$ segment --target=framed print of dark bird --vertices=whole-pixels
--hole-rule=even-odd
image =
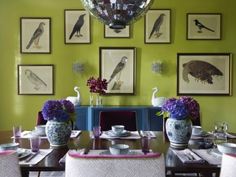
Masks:
[[[231,95],[231,90],[232,82],[231,84],[232,76],[232,57],[230,53],[178,53],[177,56],[177,95]]]
[[[21,17],[20,20],[20,49],[21,53],[28,53],[43,54],[47,54],[51,53],[51,18],[47,17],[37,17],[39,18],[31,17]]]
[[[150,9],[146,14],[144,20],[145,20],[144,33],[145,43],[171,43],[171,37],[170,33],[171,25],[171,10],[169,9]]]
[[[220,40],[221,38],[221,24],[222,18],[220,13],[188,13],[187,16],[187,39],[192,40]]]
[[[104,25],[104,38],[130,38],[130,25],[128,25],[123,29],[112,29],[108,27],[110,26]]]
[[[18,94],[21,95],[53,95],[54,93],[54,65],[18,65]]]
[[[99,75],[101,79],[106,79],[108,83],[108,85],[106,93],[108,95],[123,95],[121,94],[134,95],[135,93],[135,89],[136,61],[136,48],[132,47],[100,47],[99,50]]]
[[[87,44],[91,43],[91,39],[90,18],[89,12],[86,11],[81,9],[68,9],[64,10],[64,31],[65,35],[64,36],[64,40],[65,44]]]

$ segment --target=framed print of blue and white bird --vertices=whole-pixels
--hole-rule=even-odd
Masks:
[[[84,10],[80,9],[68,9],[64,10],[64,33],[65,31],[64,40],[65,44],[78,44],[83,43],[81,44],[91,43],[91,39],[90,20],[90,16],[88,12]]]
[[[190,40],[220,40],[221,38],[221,21],[222,15],[219,13],[188,13],[187,16],[187,39]]]
[[[100,71],[100,78],[105,79],[107,80],[108,84],[106,93],[107,95],[111,94],[116,95],[114,94],[121,95],[126,94],[130,95],[134,95],[135,93],[135,85],[136,63],[136,48],[132,47],[100,47],[99,49],[100,55],[99,62],[100,68],[99,73]]]
[[[51,53],[51,28],[51,18],[47,17],[38,18],[32,17],[21,17],[20,20],[20,47],[21,53],[30,53],[41,54],[39,53],[46,54]]]
[[[171,43],[171,37],[170,33],[171,23],[171,10],[169,9],[150,9],[146,14],[144,20],[145,18],[144,35],[144,42],[148,44],[149,43]]]
[[[21,95],[53,95],[54,93],[54,65],[26,65],[20,64],[22,65],[18,65],[18,94]]]

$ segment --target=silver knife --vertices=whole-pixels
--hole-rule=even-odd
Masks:
[[[31,155],[26,159],[25,158],[25,162],[28,162],[34,158],[39,152],[36,152]]]

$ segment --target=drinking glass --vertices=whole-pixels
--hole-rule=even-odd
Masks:
[[[227,123],[223,122],[217,122],[216,124],[215,122],[213,134],[214,134],[214,145],[215,145],[227,142],[227,133],[226,135],[228,128],[228,127]]]
[[[16,125],[18,126],[13,126],[13,136],[16,138],[21,136],[21,132],[22,130],[20,125]]]
[[[99,138],[102,132],[101,131],[101,126],[94,126],[93,129],[93,134],[95,139]]]
[[[144,135],[141,139],[141,144],[142,152],[145,154],[150,152],[150,147],[151,137],[146,135]]]
[[[34,135],[30,137],[30,143],[31,151],[34,152],[38,152],[40,147],[41,140],[39,136]]]

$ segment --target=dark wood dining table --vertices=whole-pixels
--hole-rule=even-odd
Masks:
[[[65,171],[65,164],[59,162],[62,157],[66,154],[69,149],[79,149],[83,148],[96,149],[107,149],[113,143],[124,143],[129,145],[131,149],[141,149],[141,143],[140,139],[133,140],[127,139],[129,140],[118,139],[114,140],[100,139],[95,140],[90,138],[90,131],[83,131],[78,137],[71,139],[68,143],[68,147],[61,148],[57,149],[53,149],[53,151],[37,164],[32,166],[28,165],[21,165],[21,169],[23,177],[28,177],[30,171]],[[168,176],[173,176],[177,173],[200,173],[206,176],[210,176],[209,174],[215,173],[218,177],[220,170],[220,166],[216,165],[211,165],[206,162],[203,164],[186,164],[182,163],[178,157],[170,150],[169,143],[164,136],[162,132],[155,132],[157,137],[151,140],[151,148],[153,152],[160,152],[165,154],[166,166],[166,172],[170,175]],[[30,148],[30,144],[28,139],[11,139],[12,131],[0,131],[0,144],[15,142],[19,142],[21,148]],[[50,147],[49,143],[46,139],[42,139],[41,146],[40,148],[45,149],[51,148]]]

